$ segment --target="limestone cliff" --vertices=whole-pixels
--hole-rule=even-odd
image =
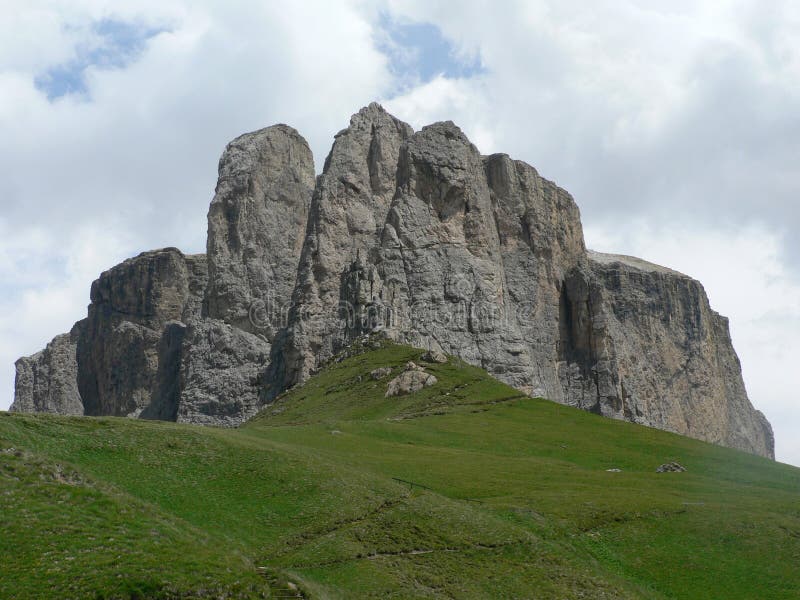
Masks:
[[[16,361],[15,397],[10,410],[18,412],[38,412],[71,415],[83,415],[84,410],[77,384],[77,361],[76,357],[78,340],[85,325],[85,321],[79,321],[72,329],[70,333],[56,336],[43,350],[31,356],[21,358]]]
[[[205,293],[206,317],[222,320],[247,332],[260,331],[270,342],[285,321],[286,302],[292,295],[301,248],[305,237],[309,206],[315,179],[313,157],[306,141],[293,129],[284,125],[278,125],[241,136],[229,144],[220,160],[217,190],[209,208],[207,249],[209,282]]]
[[[179,391],[174,382],[178,372],[184,327],[183,321],[199,314],[206,279],[205,256],[184,256],[178,249],[169,248],[140,254],[101,274],[91,287],[91,303],[76,343],[76,379],[84,414],[91,415],[139,416],[143,418],[173,419]]]
[[[770,425],[759,411],[755,411],[747,398],[739,361],[731,342],[727,319],[712,310],[702,285],[697,281],[672,270],[630,257],[590,252],[591,296],[588,328],[596,338],[589,364],[599,365],[596,387],[577,398],[576,405],[605,415],[628,420],[760,454],[771,454],[774,442]],[[583,302],[584,298],[572,298],[573,302]]]
[[[207,255],[188,257],[173,249],[146,253],[103,274],[93,286],[88,315],[68,336],[59,336],[41,353],[19,361],[15,410],[124,415],[226,425],[240,424],[285,388],[303,382],[327,360],[363,334],[378,331],[396,340],[460,356],[523,391],[615,418],[625,419],[767,456],[773,456],[772,428],[747,398],[725,319],[710,309],[703,287],[691,278],[638,259],[586,252],[578,208],[570,195],[524,163],[500,154],[483,157],[453,122],[436,123],[416,132],[374,103],[353,115],[349,127],[337,134],[321,175],[314,180],[313,161],[306,141],[293,129],[282,124],[239,137],[228,145],[220,161],[218,185],[209,211]]]

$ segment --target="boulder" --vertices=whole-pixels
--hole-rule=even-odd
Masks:
[[[391,397],[405,395],[413,393],[430,386],[435,385],[438,381],[436,377],[427,373],[422,368],[415,368],[405,371],[390,381],[389,380],[385,397]]]
[[[422,361],[430,363],[435,363],[444,364],[448,362],[447,356],[443,353],[436,350],[429,350],[420,357]]]
[[[674,472],[684,472],[687,470],[677,462],[670,462],[660,465],[656,470],[657,473]]]
[[[390,367],[382,367],[372,370],[370,373],[370,377],[374,380],[379,380],[384,378],[391,374],[392,370]]]

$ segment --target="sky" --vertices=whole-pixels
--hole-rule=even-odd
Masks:
[[[91,280],[119,261],[148,249],[174,245],[189,253],[204,251],[207,209],[214,190],[217,162],[225,144],[239,134],[279,122],[291,124],[307,137],[320,170],[334,135],[359,108],[375,100],[416,128],[439,119],[455,121],[483,153],[505,152],[528,163],[572,193],[581,209],[587,245],[596,250],[636,255],[687,273],[703,282],[714,309],[728,316],[750,398],[775,427],[777,459],[800,466],[800,405],[790,378],[800,351],[800,19],[800,4],[792,0],[671,1],[601,0],[589,3],[570,0],[470,1],[400,0],[317,2],[230,1],[0,0],[0,411],[13,401],[14,359],[34,352],[85,315]]]

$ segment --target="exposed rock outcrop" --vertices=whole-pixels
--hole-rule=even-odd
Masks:
[[[78,340],[86,321],[80,321],[74,325],[70,333],[58,335],[41,351],[31,356],[21,358],[16,361],[15,398],[9,410],[13,412],[37,412],[70,415],[83,415],[84,410],[77,383],[77,361],[76,357]]]
[[[140,254],[103,273],[92,285],[87,319],[77,344],[78,386],[86,415],[136,416],[161,415],[172,412],[162,406],[176,403],[162,394],[174,394],[174,386],[167,382],[175,379],[179,362],[174,355],[179,351],[182,334],[177,324],[197,309],[198,301],[190,294],[190,288],[205,287],[201,257],[186,257],[178,249],[169,248]]]
[[[353,115],[349,127],[337,134],[321,175],[315,180],[309,144],[293,129],[281,124],[239,137],[228,145],[220,161],[218,186],[209,211],[207,255],[188,257],[173,248],[144,254],[104,273],[93,286],[88,316],[69,336],[59,336],[41,353],[19,361],[15,409],[123,415],[228,425],[241,423],[287,387],[303,382],[323,364],[366,333],[379,331],[393,339],[428,349],[431,357],[454,355],[481,367],[521,390],[608,416],[650,425],[767,456],[773,454],[772,428],[747,398],[725,319],[711,309],[701,285],[687,276],[637,259],[586,252],[578,208],[570,195],[526,164],[502,154],[482,156],[453,122],[436,123],[416,132],[374,103]],[[427,381],[428,373],[412,368],[400,376]]]
[[[435,363],[444,364],[448,362],[448,358],[444,353],[434,350],[429,350],[421,356],[421,360],[425,362],[431,363]]]
[[[406,366],[405,370],[396,377],[388,382],[387,390],[384,397],[392,397],[406,395],[419,391],[426,387],[430,387],[438,382],[437,378],[433,375],[426,372],[424,368],[417,365],[412,362]]]
[[[292,128],[285,125],[276,125],[237,138],[228,145],[219,162],[219,175],[216,193],[209,208],[207,250],[209,279],[205,297],[207,310],[205,316],[221,320],[241,330],[258,333],[271,342],[279,330],[285,325],[296,276],[300,253],[304,241],[309,207],[315,179],[313,158],[307,142]]]
[[[591,338],[588,357],[595,370],[596,387],[586,386],[580,397],[574,396],[576,405],[605,415],[628,420],[760,454],[773,447],[772,430],[764,416],[752,408],[746,394],[739,361],[731,342],[727,319],[711,309],[703,287],[698,281],[677,272],[636,258],[590,252],[591,288],[585,335]],[[583,297],[573,297],[572,305],[587,302]]]
[[[349,128],[338,133],[317,183],[312,200],[306,238],[302,250],[287,337],[282,343],[273,373],[273,394],[285,387],[304,380],[318,367],[360,334],[371,329],[372,322],[383,317],[372,310],[374,300],[382,296],[382,285],[374,270],[375,255],[379,250],[382,233],[397,185],[398,160],[405,142],[414,133],[411,127],[393,117],[376,104],[372,104],[352,116]]]
[[[190,322],[185,336],[180,368],[180,400],[177,412],[177,421],[194,423],[231,426],[240,424],[256,414],[263,405],[262,392],[265,385],[264,377],[270,354],[270,345],[260,337],[217,320],[206,319]]]
[[[381,367],[375,369],[370,372],[370,377],[374,380],[380,380],[386,377],[391,374],[392,370],[390,367]]]

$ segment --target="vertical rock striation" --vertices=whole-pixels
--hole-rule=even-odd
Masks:
[[[309,231],[298,276],[298,310],[293,313],[283,357],[287,364],[285,385],[302,381],[314,368],[362,332],[379,328],[400,341],[456,354],[529,393],[562,400],[565,396],[558,373],[561,291],[566,274],[576,269],[588,270],[578,209],[570,195],[542,177],[531,167],[502,155],[483,157],[454,123],[437,123],[409,136],[409,128],[393,123],[392,131],[401,131],[405,142],[397,145],[395,187],[391,202],[365,194],[357,214],[369,214],[369,226],[355,237],[357,246],[348,256],[341,247],[319,251],[320,240],[348,241],[353,237],[341,218],[326,218],[325,211],[312,209]],[[347,181],[351,171],[336,170],[341,161],[329,160],[314,202],[325,208],[325,180]],[[354,117],[351,127],[360,132],[365,111],[375,121],[383,110],[373,106]],[[353,145],[348,145],[348,164],[368,164],[368,145],[364,142],[354,147],[363,154],[360,162],[352,158]],[[355,134],[348,130],[339,134],[331,156],[335,160],[340,139],[348,140]],[[325,286],[315,285],[324,273]],[[341,205],[328,200],[341,213]]]
[[[205,424],[236,425],[254,415],[262,406],[272,344],[286,325],[315,180],[313,157],[306,141],[292,127],[276,125],[237,138],[227,146],[220,160],[217,190],[209,208],[207,249],[208,277],[202,318],[187,319],[178,382],[180,398],[176,416],[177,421]]]
[[[771,456],[774,443],[771,428],[762,413],[754,410],[747,397],[741,373],[741,366],[731,343],[727,319],[711,309],[703,287],[698,281],[672,270],[630,257],[589,252],[593,290],[587,328],[596,340],[590,362],[596,366],[595,398],[587,391],[575,405],[604,414],[759,454]]]
[[[207,250],[209,279],[205,297],[207,317],[221,320],[241,330],[259,334],[270,342],[285,323],[287,310],[294,286],[300,252],[304,240],[309,207],[315,179],[313,157],[307,142],[292,128],[285,125],[275,125],[237,138],[228,145],[220,160],[217,188],[209,209]]]
[[[383,227],[395,192],[398,160],[402,145],[414,133],[411,127],[391,116],[374,102],[352,116],[349,127],[337,134],[313,195],[306,236],[302,249],[288,330],[276,356],[277,365],[273,371],[274,391],[303,380],[316,368],[361,332],[358,311],[372,296],[360,282],[362,278],[374,277],[373,267],[380,244]]]
[[[197,311],[198,300],[190,291],[203,285],[203,261],[197,257],[187,257],[174,247],[140,254],[103,273],[92,285],[87,320],[77,344],[77,382],[86,415],[142,416],[158,418],[173,415],[177,392],[171,382],[176,376],[183,329],[182,318],[187,314]]]
[[[269,363],[270,345],[260,337],[216,319],[192,320],[186,328],[181,358],[179,378],[175,381],[180,389],[180,398],[174,420],[189,423],[232,426],[240,424],[256,414],[264,404],[262,390],[265,385],[265,373]]]
[[[41,351],[31,356],[21,358],[16,361],[15,396],[9,411],[16,412],[37,412],[70,415],[84,415],[83,403],[77,386],[77,361],[76,357],[78,340],[85,325],[85,321],[78,321],[69,333],[58,335]]]
[[[352,116],[349,127],[337,134],[321,175],[315,181],[312,156],[306,141],[292,128],[281,124],[241,136],[228,145],[220,161],[217,189],[208,214],[207,255],[185,256],[173,248],[145,253],[106,272],[93,284],[88,316],[67,335],[57,337],[43,352],[18,361],[14,410],[136,416],[208,424],[237,425],[252,415],[280,391],[306,380],[319,366],[364,333],[379,331],[396,340],[460,356],[523,391],[608,416],[656,427],[767,456],[773,456],[772,428],[747,398],[726,320],[711,309],[701,284],[681,274],[634,258],[586,252],[578,208],[569,193],[539,175],[531,166],[502,154],[482,156],[453,122],[435,123],[417,132],[373,103]]]

